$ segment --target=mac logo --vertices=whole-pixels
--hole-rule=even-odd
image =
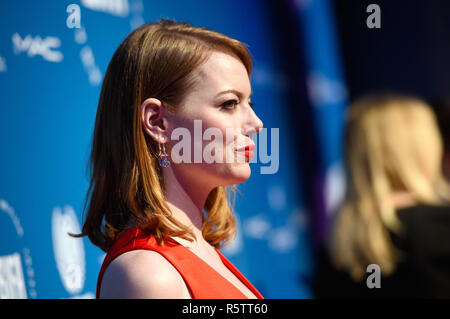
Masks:
[[[43,39],[38,35],[33,38],[30,34],[23,38],[17,33],[14,33],[12,37],[13,47],[14,53],[17,55],[23,52],[27,52],[29,57],[32,57],[36,55],[40,55],[46,60],[52,62],[61,62],[63,59],[63,55],[60,51],[52,50],[53,49],[59,48],[61,44],[61,40],[56,37],[46,37]]]

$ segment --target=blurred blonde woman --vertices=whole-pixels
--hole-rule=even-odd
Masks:
[[[347,190],[345,199],[334,221],[328,246],[332,266],[341,272],[339,276],[327,278],[338,283],[336,294],[341,296],[378,297],[450,297],[450,207],[450,188],[443,176],[441,167],[443,147],[436,119],[432,109],[421,100],[411,97],[381,95],[364,97],[350,106],[345,134],[345,157],[347,172]],[[372,271],[366,272],[369,264],[379,265],[381,272],[381,288],[369,289],[366,280]],[[346,274],[349,284],[344,283]]]

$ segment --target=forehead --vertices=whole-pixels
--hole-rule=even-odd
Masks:
[[[245,93],[246,94],[251,91],[250,83],[247,71],[243,63],[237,58],[228,54],[220,52],[213,52],[207,60],[196,70],[194,75],[197,81],[196,90],[197,91],[212,93],[228,89],[235,89]]]

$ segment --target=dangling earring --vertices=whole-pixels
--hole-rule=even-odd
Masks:
[[[169,167],[170,163],[168,159],[167,158],[168,156],[165,151],[165,148],[164,143],[161,150],[161,144],[158,138],[159,150],[159,155],[158,153],[159,159],[159,165],[166,168]],[[161,138],[164,142],[164,137],[162,137]]]

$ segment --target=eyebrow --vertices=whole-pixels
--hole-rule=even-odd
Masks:
[[[229,93],[233,93],[237,95],[240,99],[244,94],[239,91],[238,91],[234,89],[228,89],[230,90],[226,90],[221,92],[216,95],[216,97],[220,97],[218,96]],[[249,97],[251,97],[253,93],[254,92],[251,92]]]

